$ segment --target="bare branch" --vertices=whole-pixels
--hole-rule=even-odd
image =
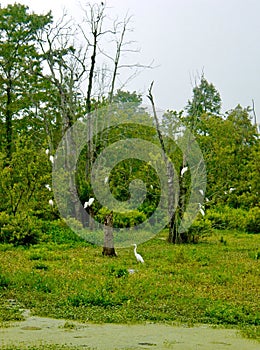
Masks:
[[[158,136],[161,146],[162,149],[164,154],[164,158],[165,162],[167,162],[166,151],[165,145],[163,139],[162,134],[160,130],[160,126],[159,121],[156,110],[153,96],[152,91],[153,86],[154,82],[153,80],[148,91],[148,95],[147,96],[151,103],[152,108],[153,112],[154,119],[156,124],[156,128]]]
[[[252,99],[252,109],[254,117],[254,124],[257,125],[257,118],[255,110],[255,106],[254,99]]]

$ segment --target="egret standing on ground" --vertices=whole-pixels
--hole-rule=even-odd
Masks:
[[[137,251],[137,245],[135,244],[132,245],[136,248],[134,248],[134,253],[136,258],[138,262],[144,263],[144,261],[141,255],[137,253],[136,249]]]

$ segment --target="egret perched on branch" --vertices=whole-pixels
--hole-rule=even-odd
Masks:
[[[46,184],[45,186],[50,192],[51,190],[51,188],[49,184]]]
[[[183,168],[182,167],[181,173],[181,177],[183,177],[184,173],[188,170],[188,166],[187,166]]]
[[[85,202],[84,205],[84,209],[86,209],[86,208],[91,206],[93,204],[94,200],[94,198],[90,198],[89,201]]]
[[[144,261],[141,255],[137,253],[136,249],[137,251],[137,245],[135,244],[132,245],[136,248],[134,248],[134,253],[136,258],[138,262],[144,263]]]
[[[202,216],[206,216],[205,215],[204,207],[200,204],[202,203],[198,203],[199,205],[199,210]]]

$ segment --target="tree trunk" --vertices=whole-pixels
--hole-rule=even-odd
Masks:
[[[113,229],[113,212],[111,211],[107,216],[106,214],[104,225],[104,244],[102,254],[108,256],[117,256],[114,248]]]
[[[151,103],[156,126],[156,128],[159,140],[163,153],[164,161],[166,165],[167,170],[168,186],[168,213],[170,220],[169,225],[169,229],[168,242],[173,243],[179,243],[179,239],[178,224],[179,223],[178,216],[178,207],[176,201],[178,201],[178,196],[175,195],[174,190],[174,174],[173,167],[170,160],[168,159],[162,133],[161,133],[160,129],[159,120],[156,111],[153,97],[152,93],[153,81],[149,90],[148,97]],[[176,208],[174,213],[174,203]]]
[[[11,160],[12,156],[12,140],[13,142],[12,121],[11,102],[12,102],[11,95],[11,88],[12,84],[10,80],[9,82],[9,86],[8,86],[6,91],[7,95],[6,106],[6,149],[7,159]]]

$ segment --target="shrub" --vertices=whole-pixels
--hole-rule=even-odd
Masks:
[[[7,288],[10,282],[8,278],[3,275],[4,274],[0,273],[0,288],[4,288],[3,289]]]
[[[223,229],[227,228],[228,224],[222,213],[215,210],[209,209],[207,212],[207,219],[212,223],[212,227],[218,229]]]
[[[260,233],[260,208],[258,207],[253,207],[255,208],[251,208],[247,214],[246,219],[245,228],[247,232],[252,233]]]
[[[220,229],[232,229],[245,230],[246,217],[247,213],[246,211],[240,208],[237,209],[228,207],[229,206],[225,206],[223,207],[219,207],[215,209],[209,209],[207,212],[207,219],[211,221],[212,225],[213,228]]]
[[[69,227],[67,225],[65,221],[61,220],[56,220],[54,221],[43,221],[41,225],[41,229],[43,234],[42,237],[42,241],[45,242],[54,242],[60,244],[68,244],[78,242],[83,242],[83,239],[78,235]],[[75,224],[75,231],[82,227],[75,219],[72,219]]]
[[[221,207],[214,209],[209,209],[207,212],[207,219],[211,222],[213,227],[217,229],[235,229],[252,233],[260,233],[260,208],[258,207],[251,208],[249,211],[239,208],[236,209],[225,206],[226,207]]]
[[[189,242],[197,243],[201,237],[202,238],[208,236],[212,233],[212,228],[211,221],[207,219],[203,218],[204,219],[198,218],[200,219],[196,219],[189,228],[188,231],[188,238]]]
[[[130,211],[114,212],[113,217],[113,226],[116,228],[133,227],[145,221],[146,220],[146,216],[144,213],[137,210],[128,210]],[[98,212],[97,217],[97,219],[102,223],[104,223],[105,216],[109,213],[109,209],[103,208]]]
[[[10,215],[5,212],[0,213],[0,243],[10,243],[14,245],[27,245],[34,244],[38,243],[40,235],[40,231],[38,222],[36,218],[32,216],[25,213],[18,213],[15,215]]]

